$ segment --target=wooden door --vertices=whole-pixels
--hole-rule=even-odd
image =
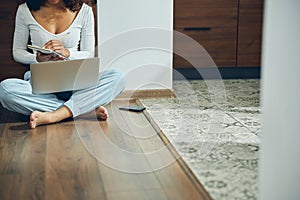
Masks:
[[[174,25],[174,29],[196,40],[206,50],[218,67],[229,67],[236,66],[237,27],[238,11],[238,0],[217,0],[213,1],[209,0],[175,0],[174,17],[175,22]],[[191,58],[199,59],[200,66],[193,66],[195,67],[210,67],[210,62],[201,62],[201,60],[207,59],[205,53],[201,54],[195,52],[191,45],[183,45],[184,40],[179,40],[174,37],[174,49],[179,48],[189,53]],[[193,67],[187,61],[176,55],[174,55],[174,68],[188,68]]]
[[[239,5],[239,12],[238,35],[238,43],[237,66],[242,67],[250,67],[261,66],[261,52],[262,30],[263,6],[263,0],[240,0]]]

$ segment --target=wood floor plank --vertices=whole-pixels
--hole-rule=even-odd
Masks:
[[[10,116],[7,116],[8,114],[2,106],[0,103],[0,138],[1,138],[4,132],[4,129],[6,125],[6,123],[4,119]]]
[[[153,189],[151,190],[132,191],[125,191],[109,193],[107,199],[110,200],[136,200],[167,200],[168,198],[163,190],[159,189]]]
[[[103,186],[102,180],[97,167],[97,162],[86,150],[83,146],[77,134],[75,125],[72,123],[66,123],[62,124],[54,124],[47,127],[47,144],[46,167],[46,199],[74,199],[72,200],[81,199],[105,199],[105,192]]]
[[[0,169],[0,184],[4,190],[0,192],[0,199],[43,199],[44,195],[45,165],[45,134],[36,134],[36,130],[21,130],[14,128],[17,127],[24,126],[24,123],[7,123],[5,128],[4,133],[0,139],[1,143],[1,151],[0,158],[1,162]]]

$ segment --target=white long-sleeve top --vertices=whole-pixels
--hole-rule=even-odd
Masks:
[[[95,42],[94,23],[94,18],[92,8],[86,4],[83,4],[76,17],[70,26],[63,32],[58,34],[54,34],[48,31],[39,24],[34,18],[25,2],[24,4],[19,5],[16,15],[14,36],[13,43],[13,56],[16,61],[25,64],[37,63],[36,56],[36,51],[33,54],[27,51],[28,38],[30,37],[32,45],[40,46],[41,47],[50,40],[54,39],[58,39],[64,37],[61,40],[65,48],[67,48],[70,52],[70,59],[77,59],[94,57]],[[67,35],[63,37],[66,33]]]

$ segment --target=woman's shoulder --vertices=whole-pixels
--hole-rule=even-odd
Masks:
[[[87,4],[83,3],[79,11],[79,15],[82,16],[88,16],[92,14],[90,13],[93,13],[92,7]]]
[[[30,15],[30,11],[26,3],[23,3],[18,6],[18,11],[16,11],[24,17],[28,16],[29,13]]]
[[[23,10],[28,10],[28,7],[26,3],[23,3],[19,5],[18,8],[18,9]]]
[[[30,11],[26,3],[23,3],[18,6],[18,11],[23,13],[27,13],[30,12]]]
[[[89,5],[85,3],[83,3],[81,7],[81,10],[83,10],[87,12],[90,12],[92,9],[93,8]]]

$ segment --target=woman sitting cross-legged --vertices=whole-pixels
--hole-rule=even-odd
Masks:
[[[94,27],[94,18],[92,8],[80,0],[26,0],[26,2],[20,4],[16,14],[16,20],[13,44],[13,56],[16,61],[25,64],[62,60],[62,57],[51,54],[43,54],[38,51],[31,53],[27,51],[27,47],[28,37],[33,45],[39,46],[54,50],[70,59],[81,59],[94,57],[95,40]],[[11,111],[20,113],[26,115],[30,115],[30,127],[34,128],[39,125],[55,123],[65,119],[79,116],[86,117],[92,116],[95,112],[98,119],[106,120],[108,116],[107,110],[104,106],[110,102],[124,90],[124,82],[122,74],[115,70],[108,70],[101,73],[97,86],[70,92],[42,94],[33,94],[30,82],[30,72],[25,72],[24,79],[7,79],[1,82],[0,87],[0,101],[3,107]]]

